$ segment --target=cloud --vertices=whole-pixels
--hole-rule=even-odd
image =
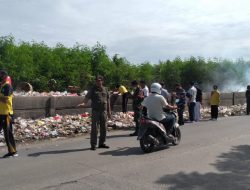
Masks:
[[[157,0],[153,1],[149,0],[107,0],[103,1],[95,0],[39,0],[35,1],[31,0],[14,0],[10,1],[0,0],[1,5],[0,10],[0,14],[1,36],[11,34],[18,40],[29,41],[43,41],[48,45],[53,46],[59,42],[71,47],[77,42],[85,45],[92,46],[98,42],[106,46],[110,55],[118,53],[132,62],[137,63],[147,61],[156,62],[159,60],[171,59],[178,55],[185,57],[193,56],[236,58],[241,57],[249,59],[248,53],[250,49],[249,27],[250,17],[250,2],[246,0],[187,0]]]

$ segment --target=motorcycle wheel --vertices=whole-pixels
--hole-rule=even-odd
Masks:
[[[175,139],[172,143],[174,145],[178,145],[180,143],[181,139],[181,132],[179,128],[176,128],[173,135],[174,135]]]
[[[143,151],[143,152],[148,153],[152,152],[154,148],[154,142],[153,142],[149,140],[148,140],[147,136],[144,136],[140,141],[140,146]]]

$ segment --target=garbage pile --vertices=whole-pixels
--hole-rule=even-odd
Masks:
[[[133,112],[129,112],[125,113],[121,112],[116,112],[112,117],[112,119],[110,120],[108,120],[108,126],[113,128],[114,129],[121,128],[125,128],[134,127],[134,123]]]
[[[219,111],[219,115],[222,116],[226,117],[231,116],[236,116],[245,115],[246,113],[246,104],[242,105],[238,104],[240,105],[235,105],[228,107],[220,107]]]
[[[62,116],[58,115],[51,117],[40,119],[36,119],[34,120],[30,119],[16,118],[14,122],[14,130],[15,140],[19,142],[34,140],[38,140],[54,138],[61,137],[71,137],[83,134],[89,132],[91,128],[91,120],[89,112],[84,112],[86,113],[75,115],[68,115]],[[110,129],[125,128],[134,126],[133,119],[133,112],[129,112],[126,114],[118,112],[113,115],[111,120],[108,120],[108,128]],[[0,134],[0,142],[3,142],[4,140],[3,134]]]
[[[89,113],[85,112],[86,113],[75,115],[68,115],[62,116],[58,115],[51,117],[40,119],[36,119],[34,120],[30,119],[16,118],[14,124],[14,132],[16,141],[21,142],[32,140],[38,140],[54,138],[63,137],[71,137],[84,134],[89,132],[91,128],[91,119]],[[117,129],[134,127],[133,112],[124,113],[120,112],[117,112],[112,115],[112,119],[108,120],[108,129]],[[227,107],[223,106],[219,106],[219,116],[222,117],[245,115],[246,104],[242,105],[236,105]],[[202,119],[210,118],[210,108],[206,107],[201,109]],[[4,141],[3,133],[0,133],[0,143]],[[188,113],[189,112],[185,111],[184,118],[188,119]]]
[[[219,106],[219,117],[223,117],[236,116],[245,115],[246,111],[246,104],[242,105],[238,104],[240,105],[224,106]],[[203,119],[210,118],[211,116],[211,111],[210,107],[203,107],[201,110],[201,114]],[[188,111],[186,110],[184,114],[184,118],[187,119],[188,119]]]
[[[51,117],[40,119],[33,120],[31,119],[16,118],[15,120],[14,127],[15,138],[17,141],[34,140],[38,140],[58,137],[75,136],[79,134],[86,133],[90,130],[91,119],[90,118],[88,113],[84,113],[80,115],[69,115],[63,116],[57,115],[53,117]]]
[[[62,92],[56,91],[56,89],[57,83],[55,79],[50,79],[48,82],[48,86],[50,90],[50,92],[39,92],[33,91],[33,87],[30,83],[26,82],[22,82],[18,83],[16,89],[13,94],[15,95],[13,96],[80,96],[78,95],[83,96],[87,94],[87,91],[80,92],[80,88],[77,86],[68,86],[67,91]]]
[[[31,91],[27,92],[23,91],[16,91],[12,94],[14,94],[14,96],[80,96],[78,95],[83,96],[85,96],[87,92],[88,91],[84,91],[79,94],[75,93],[71,93],[67,91],[61,92],[57,91],[43,92],[39,93],[41,92]]]

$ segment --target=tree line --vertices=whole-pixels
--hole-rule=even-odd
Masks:
[[[121,57],[117,55],[109,56],[106,51],[106,47],[98,43],[91,47],[77,43],[72,47],[66,47],[59,42],[55,47],[50,47],[43,42],[23,42],[16,43],[14,36],[4,36],[0,38],[0,68],[7,70],[9,74],[13,79],[14,87],[21,82],[27,82],[31,84],[35,91],[50,91],[51,86],[49,84],[51,80],[56,81],[56,90],[61,91],[67,90],[68,86],[78,86],[81,90],[88,89],[97,74],[103,75],[105,79],[105,85],[111,89],[118,83],[129,86],[132,80],[145,80],[147,84],[157,81],[164,82],[169,90],[173,89],[176,83],[181,83],[185,89],[191,81],[198,82],[204,89],[208,89],[210,85],[215,84],[221,86],[230,85],[233,80],[235,84],[248,85],[250,78],[248,72],[250,68],[250,62],[239,59],[235,61],[215,58],[211,59],[206,59],[202,57],[192,57],[184,59],[177,57],[172,60],[159,61],[156,65],[149,62],[137,63],[131,63],[125,57]]]

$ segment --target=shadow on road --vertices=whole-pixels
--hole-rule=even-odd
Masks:
[[[103,155],[121,156],[126,156],[135,155],[139,155],[143,154],[142,149],[141,151],[140,147],[121,147],[123,148],[119,148],[115,150],[107,151],[100,153],[98,154]]]
[[[197,172],[189,173],[180,172],[176,174],[172,175],[165,175],[155,182],[159,184],[164,184],[170,186],[168,189],[172,190],[179,189],[192,190],[190,189],[213,190],[233,190],[237,189],[242,190],[250,190],[250,145],[242,145],[240,146],[236,146],[232,148],[231,152],[220,155],[216,163],[212,165],[218,169],[219,173],[213,173],[211,172],[203,174]]]
[[[107,136],[107,139],[115,138],[124,137],[130,137],[129,134],[125,134],[121,135],[115,135]]]
[[[208,118],[203,118],[205,119],[202,119],[198,121],[194,121],[192,122],[188,120],[183,122],[186,124],[197,124],[201,122],[215,122],[213,121],[212,120]]]
[[[28,156],[33,157],[37,157],[41,155],[52,154],[60,154],[69,153],[82,151],[91,150],[88,148],[84,148],[86,149],[74,149],[64,150],[60,150],[48,151],[40,152],[29,154],[28,155]]]
[[[215,122],[213,121],[209,118],[207,118],[199,120],[199,122]]]
[[[106,137],[107,139],[116,138],[125,137],[129,137],[133,138],[129,135],[130,133],[126,134],[118,135],[114,135],[110,134],[112,135]],[[90,139],[90,137],[86,137],[86,139]]]

